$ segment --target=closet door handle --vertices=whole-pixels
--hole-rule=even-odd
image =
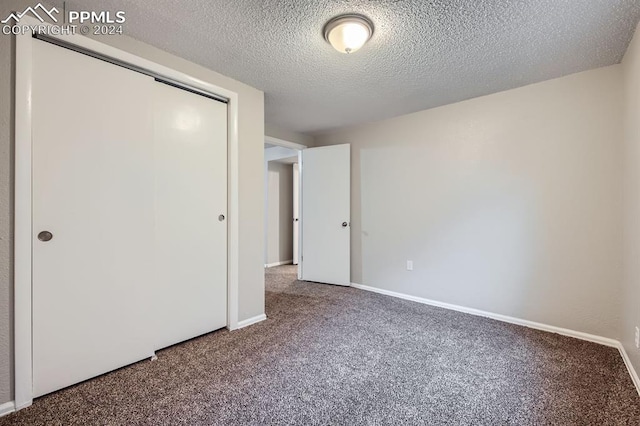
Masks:
[[[42,231],[38,234],[37,238],[41,241],[46,242],[50,241],[53,237],[53,235],[51,232],[47,231]]]

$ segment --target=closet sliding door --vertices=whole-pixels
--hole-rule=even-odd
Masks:
[[[154,320],[156,350],[226,326],[227,322],[227,210],[227,104],[156,81],[154,88],[155,237],[157,287],[154,293],[157,311]]]
[[[146,75],[36,39],[33,44],[32,136],[33,195],[32,240],[33,377],[34,397],[48,393],[152,356],[154,351],[227,325],[227,104],[159,82]]]
[[[33,372],[34,396],[39,396],[150,356],[153,352],[149,332],[152,305],[147,302],[153,293],[154,269],[153,247],[154,239],[154,183],[152,123],[152,94],[155,83],[152,78],[42,41],[34,41],[32,109],[33,119],[33,216],[32,220],[33,280]]]

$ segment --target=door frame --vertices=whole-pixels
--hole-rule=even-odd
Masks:
[[[301,249],[299,240],[301,224],[300,218],[301,214],[300,209],[300,195],[301,191],[300,186],[301,181],[300,168],[300,162],[298,162],[293,164],[293,193],[294,197],[293,201],[294,213],[294,234],[297,234],[298,238],[294,237],[293,256],[293,265],[300,265],[300,255]]]
[[[274,145],[298,151],[298,163],[299,171],[298,176],[299,180],[298,185],[298,211],[299,223],[303,222],[302,215],[303,213],[301,208],[302,198],[302,151],[308,148],[308,146],[265,135],[265,142]],[[297,276],[300,280],[302,276],[302,258],[301,256],[303,244],[302,239],[302,228],[299,224],[298,241],[298,247],[299,259],[297,271]],[[267,191],[268,182],[267,171],[269,162],[265,161],[264,181],[265,203],[265,236],[267,231],[267,213],[266,208],[268,189]]]
[[[15,64],[15,137],[14,228],[14,401],[16,410],[31,406],[33,399],[32,334],[32,130],[32,115],[31,111],[33,32],[16,35]],[[47,37],[132,66],[166,78],[202,92],[228,99],[228,125],[227,238],[227,284],[228,288],[227,311],[227,329],[238,329],[239,244],[239,192],[238,93],[117,48],[78,34],[54,35],[47,33]],[[28,25],[37,31],[50,24],[42,23],[35,18],[26,16],[21,19],[21,25]]]

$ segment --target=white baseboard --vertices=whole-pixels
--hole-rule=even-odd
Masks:
[[[284,265],[291,264],[293,263],[293,259],[289,260],[287,260],[273,263],[267,264],[265,264],[265,268],[270,268],[272,267]]]
[[[14,401],[10,401],[0,405],[0,417],[4,416],[11,413],[15,411],[15,406]]]
[[[621,342],[618,342],[618,348],[629,373],[639,395],[640,395],[640,379],[636,371],[629,358],[624,346]]]
[[[352,283],[353,287],[364,290],[391,296],[420,303],[479,316],[486,317],[500,321],[559,334],[612,347],[619,348],[620,344],[617,340],[595,335],[545,324],[522,319],[480,310],[419,297],[377,288],[360,284]]]
[[[614,339],[604,337],[536,322],[466,307],[437,301],[378,288],[355,283],[351,283],[352,287],[367,291],[373,292],[398,298],[447,309],[461,312],[477,316],[487,317],[496,320],[563,335],[591,342],[618,349],[621,355],[637,391],[640,396],[640,379],[631,362],[622,343]]]
[[[242,321],[239,321],[236,330],[246,327],[265,320],[267,319],[266,314],[262,314]]]

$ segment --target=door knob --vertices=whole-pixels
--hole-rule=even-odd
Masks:
[[[225,220],[225,215],[221,214],[220,216],[219,214],[218,220],[221,222]]]
[[[348,224],[347,222],[343,222],[342,225],[343,228],[345,228],[349,225]]]
[[[47,231],[41,231],[37,236],[40,241],[47,242],[51,240],[53,236],[53,235],[51,232]]]

